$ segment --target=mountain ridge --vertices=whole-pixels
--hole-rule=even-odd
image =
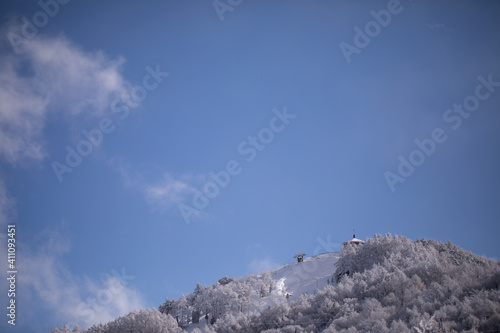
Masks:
[[[125,318],[137,316],[150,317],[159,323],[156,332],[164,333],[182,331],[196,333],[263,332],[267,333],[290,332],[440,332],[460,331],[477,332],[491,332],[500,331],[500,262],[482,257],[448,242],[444,243],[433,240],[411,240],[403,236],[394,236],[388,234],[367,238],[364,244],[345,244],[340,252],[330,252],[310,257],[305,260],[261,273],[238,278],[224,277],[214,284],[204,287],[198,284],[193,292],[183,296],[178,300],[167,300],[157,309],[151,309],[149,313],[133,313],[106,324],[95,325],[86,333],[118,333],[124,326]],[[132,332],[149,332],[129,318]]]

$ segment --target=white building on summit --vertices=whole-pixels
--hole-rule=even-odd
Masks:
[[[350,244],[356,244],[356,245],[365,243],[364,241],[356,238],[355,233],[353,228],[353,237],[352,239],[342,243],[343,246]]]

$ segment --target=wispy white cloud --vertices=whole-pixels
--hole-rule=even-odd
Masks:
[[[176,178],[164,171],[163,176],[160,180],[146,183],[142,186],[142,191],[144,198],[151,206],[154,211],[164,212],[168,210],[174,210],[182,217],[181,207],[188,205],[192,207],[196,207],[193,203],[195,197],[202,187],[207,181],[207,177],[202,174],[184,174]],[[191,209],[189,220],[200,219],[207,221],[213,220],[212,216],[204,210],[196,209]],[[190,222],[185,220],[187,224]]]
[[[4,182],[0,175],[0,227],[3,231],[7,225],[9,220],[9,216],[13,213],[14,209],[15,202],[14,198],[12,198],[8,192]]]
[[[32,242],[18,243],[17,252],[17,270],[22,272],[18,277],[18,284],[17,289],[23,291],[18,297],[20,302],[27,304],[37,304],[37,307],[24,307],[23,314],[25,323],[36,318],[38,309],[43,309],[50,313],[56,323],[71,325],[77,323],[83,327],[88,327],[95,323],[106,322],[135,309],[144,308],[145,303],[139,291],[130,282],[135,278],[128,275],[125,270],[115,270],[111,266],[109,272],[105,272],[104,277],[99,279],[73,275],[64,260],[64,255],[71,250],[71,242],[64,222],[61,230],[45,229],[34,237]],[[0,230],[6,230],[8,224],[14,224],[12,217],[15,212],[15,201],[9,194],[2,179],[0,177]],[[7,260],[1,260],[0,265],[0,271],[7,272]],[[6,279],[1,279],[0,284],[1,290],[8,290],[8,284]],[[6,244],[6,232],[0,232],[0,244]],[[0,257],[7,258],[6,247],[0,246]]]
[[[19,281],[20,285],[19,289],[25,290],[25,294],[31,304],[36,304],[50,312],[57,322],[71,325],[77,322],[80,326],[87,327],[95,323],[105,322],[136,309],[144,308],[144,301],[139,291],[129,284],[133,277],[128,276],[125,270],[117,271],[112,269],[100,280],[83,276],[76,276],[70,272],[63,260],[63,255],[69,251],[71,245],[68,237],[57,230],[46,230],[39,235],[45,240],[40,247],[22,254],[23,259],[18,268],[23,271]]]
[[[267,250],[266,252],[265,246],[261,243],[256,243],[247,245],[246,252],[253,257],[254,257],[247,266],[248,273],[256,274],[283,266],[283,264],[275,261],[269,256]]]
[[[70,318],[80,326],[87,327],[95,323],[101,323],[108,322],[131,311],[145,308],[143,297],[137,289],[131,287],[127,287],[128,282],[114,276],[108,275],[105,279],[99,282],[91,281],[87,281],[86,288],[89,295],[85,302],[79,298],[68,313],[64,314],[65,321]]]
[[[444,29],[445,30],[451,32],[453,31],[453,29],[448,27],[445,23],[434,23],[432,24],[427,24],[427,27],[432,30]]]
[[[177,208],[177,204],[190,202],[195,194],[198,188],[207,181],[207,177],[202,174],[186,173],[176,177],[165,170],[160,178],[153,180],[145,179],[144,175],[138,172],[132,171],[132,167],[120,157],[115,156],[108,160],[108,165],[114,170],[120,174],[121,180],[124,186],[140,194],[144,200],[156,210],[168,210],[173,208]]]
[[[446,25],[443,23],[439,23],[441,24],[436,23],[434,24],[427,24],[427,26],[431,29],[437,29],[442,28]]]
[[[0,157],[13,164],[26,158],[40,160],[45,157],[43,130],[49,113],[63,114],[67,118],[100,116],[105,112],[115,98],[124,97],[130,85],[119,72],[124,61],[123,57],[109,61],[102,52],[86,53],[63,37],[49,38],[39,36],[21,46],[18,54],[1,54],[0,59],[0,121]]]
[[[165,208],[170,208],[173,206],[185,201],[189,197],[194,195],[194,189],[186,180],[174,179],[169,173],[165,173],[160,181],[154,184],[146,185],[144,190],[147,200],[158,206]]]
[[[278,263],[273,261],[271,258],[267,257],[262,257],[264,258],[258,258],[254,259],[249,263],[248,268],[248,269],[251,273],[256,274],[273,269],[279,268],[281,265]]]
[[[109,111],[111,103],[115,98],[125,98],[131,86],[123,77],[119,71],[125,59],[121,58],[110,60],[101,52],[85,52],[63,37],[49,38],[40,35],[20,46],[17,54],[2,52],[0,56],[0,147],[0,160],[17,166],[27,160],[40,161],[46,157],[45,140],[43,133],[48,117],[56,113],[70,124],[80,121],[102,116]],[[39,248],[29,248],[25,242],[25,247],[18,248],[19,256],[18,266],[24,272],[19,278],[20,289],[25,290],[22,294],[27,300],[26,304],[39,304],[47,309],[59,320],[88,323],[111,319],[132,309],[142,307],[142,299],[138,291],[111,277],[99,281],[72,275],[62,257],[71,248],[68,239],[55,231],[45,231],[38,237],[44,237],[43,245]],[[5,183],[0,176],[0,227],[5,231],[6,225],[15,221],[15,198],[12,198]],[[109,285],[114,285],[114,291],[121,290],[110,298],[107,306],[96,311],[88,306],[87,297],[98,297],[92,294],[107,289]],[[2,259],[6,257],[5,249],[2,245],[0,252]],[[7,271],[5,262],[1,260],[0,269]],[[0,283],[3,291],[6,282],[4,278]],[[27,319],[30,315],[28,308],[24,314]],[[5,238],[4,232],[0,232],[0,237]]]

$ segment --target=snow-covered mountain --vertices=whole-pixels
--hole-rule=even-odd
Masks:
[[[193,292],[176,300],[167,300],[157,308],[130,313],[107,324],[96,325],[86,331],[81,329],[73,332],[81,333],[156,332],[160,333],[181,332],[204,333],[263,332],[268,333],[337,332],[500,332],[500,263],[474,254],[450,243],[442,243],[432,240],[410,240],[402,236],[376,235],[362,244],[347,243],[340,253],[325,253],[257,275],[251,275],[239,278],[224,277],[206,288],[198,284]],[[72,332],[57,329],[53,332]]]
[[[294,300],[298,299],[300,295],[305,294],[311,295],[322,289],[333,280],[336,268],[336,264],[340,257],[340,252],[333,252],[322,254],[308,258],[303,261],[288,265],[277,270],[271,272],[271,276],[277,287],[281,289],[283,296],[290,295],[290,299]]]

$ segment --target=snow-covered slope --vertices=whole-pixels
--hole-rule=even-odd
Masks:
[[[303,262],[291,264],[272,272],[272,278],[275,283],[276,289],[280,290],[283,295],[290,294],[292,300],[298,299],[301,294],[314,294],[318,289],[322,290],[332,277],[336,269],[335,265],[340,257],[340,252],[333,252],[319,255],[305,259]]]
[[[238,278],[233,281],[236,283],[246,281],[250,283],[252,291],[249,294],[249,302],[245,309],[249,311],[261,312],[266,309],[271,308],[280,303],[287,302],[287,293],[289,302],[297,299],[303,294],[314,295],[319,290],[323,289],[328,282],[335,284],[332,277],[336,269],[335,265],[340,257],[340,252],[333,252],[331,253],[326,253],[307,258],[303,262],[290,264],[278,269],[264,272],[260,274],[247,277]],[[198,324],[191,324],[185,327],[185,332],[190,333],[196,328],[202,330],[207,326],[207,322],[203,317]],[[259,288],[264,288],[264,297],[260,293]],[[269,291],[269,285],[272,285],[271,291]]]

